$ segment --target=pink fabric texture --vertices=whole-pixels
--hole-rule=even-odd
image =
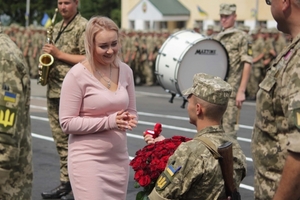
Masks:
[[[116,120],[116,113],[123,109],[128,111],[132,114],[137,115],[135,93],[132,71],[129,66],[124,63],[119,63],[119,76],[118,87],[116,91],[111,91],[101,84],[80,62],[69,71],[64,80],[61,92],[59,115],[62,129],[65,133],[69,134],[68,167],[73,192],[77,200],[87,200],[112,199],[125,200],[126,196],[129,174],[129,157],[128,153],[126,132],[117,129]]]

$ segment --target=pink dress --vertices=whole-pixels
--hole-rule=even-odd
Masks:
[[[129,158],[127,144],[126,132],[118,130],[115,119],[117,112],[123,109],[128,111],[133,114],[137,115],[136,110],[136,103],[133,76],[132,71],[129,66],[124,63],[119,63],[119,78],[118,87],[115,92],[110,91],[101,83],[79,62],[69,71],[64,80],[61,92],[59,116],[62,129],[65,133],[69,134],[68,165],[68,170],[73,192],[76,200],[125,200],[126,198],[129,174]]]

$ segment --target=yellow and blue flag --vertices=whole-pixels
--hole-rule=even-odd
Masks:
[[[41,21],[41,24],[46,28],[48,28],[51,24],[52,23],[50,18],[47,13],[44,13],[44,15]]]
[[[197,5],[198,12],[202,15],[204,16],[208,16],[208,13],[201,8],[201,7]]]

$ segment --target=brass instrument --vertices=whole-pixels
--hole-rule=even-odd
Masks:
[[[39,67],[38,65],[39,76],[38,83],[44,86],[46,85],[48,81],[48,77],[51,65],[52,65],[54,61],[54,57],[51,54],[47,53],[43,53],[39,58]],[[53,18],[52,18],[50,27],[47,30],[47,43],[49,44],[53,44],[53,29],[55,20],[58,10],[56,7],[55,12]]]

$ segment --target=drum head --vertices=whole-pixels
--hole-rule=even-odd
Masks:
[[[164,43],[159,51],[156,61],[156,69],[157,79],[162,87],[166,90],[171,93],[182,95],[182,91],[192,86],[193,80],[193,76],[197,73],[205,73],[225,79],[227,75],[228,63],[228,55],[224,46],[217,40],[206,38],[202,35],[191,31],[184,30],[171,35]]]
[[[184,90],[192,86],[193,82],[193,76],[197,73],[204,73],[219,77],[225,79],[227,75],[228,65],[228,56],[227,52],[221,43],[215,40],[211,39],[205,39],[200,41],[191,47],[185,54],[182,58],[181,63],[180,61],[180,66],[177,71],[179,73],[174,75],[177,77],[177,83],[180,91],[178,93],[181,95],[182,90]]]

